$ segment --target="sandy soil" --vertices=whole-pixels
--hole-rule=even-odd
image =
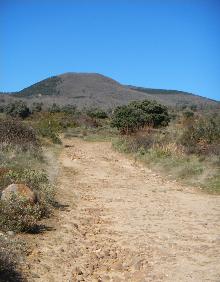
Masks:
[[[59,177],[58,199],[63,206],[62,210],[56,211],[54,216],[48,222],[52,230],[35,236],[34,241],[35,247],[28,259],[28,263],[30,271],[28,281],[60,282],[65,281],[135,281],[199,281],[220,281],[220,197],[203,194],[191,188],[183,187],[176,183],[165,180],[142,165],[113,150],[110,143],[98,142],[85,142],[78,139],[64,140],[69,147],[64,148],[60,158],[61,167]]]

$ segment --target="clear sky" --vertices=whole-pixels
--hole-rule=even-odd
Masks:
[[[220,100],[220,0],[71,0],[0,0],[0,91],[14,91],[19,90],[47,77],[66,72],[97,72],[111,77],[122,83],[148,87],[183,90]]]

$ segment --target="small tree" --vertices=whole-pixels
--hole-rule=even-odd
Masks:
[[[133,102],[126,106],[121,106],[117,107],[113,114],[111,125],[119,129],[123,134],[127,134],[135,131],[145,126],[145,125],[149,125],[155,127],[163,126],[167,126],[170,120],[167,108],[164,106],[154,101],[143,100],[145,101],[137,101]]]
[[[27,117],[30,115],[30,110],[25,102],[21,101],[15,101],[17,102],[9,103],[5,108],[5,112],[6,114],[11,116],[14,117],[26,118]]]
[[[139,128],[144,124],[144,118],[143,113],[140,109],[136,109],[132,107],[128,106],[119,106],[121,107],[117,107],[113,115],[111,124],[113,128],[114,127],[115,127],[120,130],[121,133],[126,134],[133,132]]]

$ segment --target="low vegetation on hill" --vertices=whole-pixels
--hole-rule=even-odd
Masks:
[[[54,76],[37,83],[36,83],[29,87],[23,89],[15,94],[13,94],[19,97],[24,97],[39,96],[39,97],[43,95],[47,96],[59,95],[59,91],[58,91],[57,87],[62,80],[61,79],[59,76]]]
[[[159,89],[146,88],[142,87],[132,86],[128,86],[130,90],[131,89],[142,93],[145,93],[149,95],[154,99],[161,103],[175,108],[178,110],[182,110],[185,108],[191,108],[191,107],[195,108],[199,110],[214,109],[220,109],[220,103],[214,100],[199,96],[188,92],[175,90]]]

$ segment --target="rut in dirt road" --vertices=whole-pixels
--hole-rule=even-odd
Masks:
[[[77,139],[63,141],[72,147],[65,147],[60,158],[61,166],[59,177],[59,185],[58,198],[61,203],[68,206],[62,211],[57,212],[49,222],[55,230],[36,236],[35,241],[36,247],[28,259],[31,271],[29,281],[119,281],[220,281],[220,197],[202,194],[192,189],[181,186],[175,183],[166,181],[143,166],[112,150],[110,143],[98,142],[87,142]]]

